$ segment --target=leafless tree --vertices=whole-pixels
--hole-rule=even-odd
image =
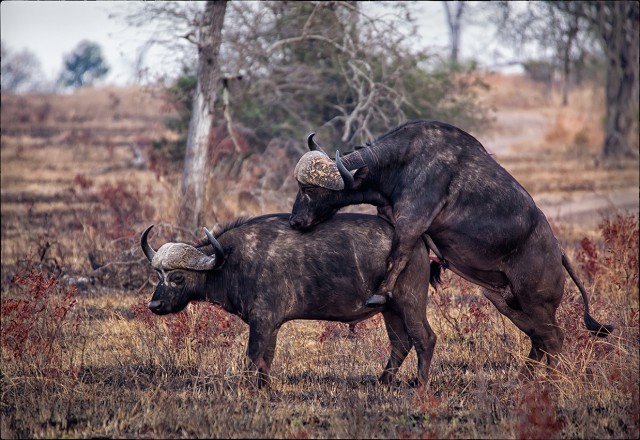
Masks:
[[[24,50],[17,52],[13,52],[2,40],[1,47],[1,90],[6,91],[20,91],[33,89],[38,87],[38,82],[42,75],[41,65],[35,54],[28,50]]]
[[[634,121],[634,105],[636,112],[638,107],[639,71],[640,8],[638,0],[622,0],[613,2],[605,1],[559,3],[559,8],[577,19],[585,20],[598,37],[607,60],[606,97],[606,112],[607,118],[603,154],[606,161],[615,161],[631,157],[638,158],[638,152],[633,150],[629,142],[629,137]],[[570,8],[570,4],[578,3],[576,7]]]
[[[203,211],[204,183],[210,132],[214,118],[214,111],[215,101],[220,83],[220,66],[219,55],[222,38],[222,33],[227,1],[207,1],[197,31],[198,57],[197,83],[187,141],[181,190],[181,196],[178,215],[178,222],[181,226],[194,229],[203,223],[201,217]]]
[[[622,0],[620,1],[587,1],[531,2],[525,12],[519,15],[505,15],[504,30],[509,30],[522,41],[531,40],[538,41],[541,46],[550,46],[556,51],[556,59],[561,61],[566,85],[573,60],[572,53],[577,50],[581,52],[598,52],[604,55],[606,67],[606,117],[605,138],[602,151],[603,158],[606,162],[615,163],[632,157],[637,158],[638,154],[631,145],[629,140],[634,122],[633,116],[638,107],[639,53],[639,26],[640,21],[639,2],[635,0]],[[510,2],[502,2],[502,8],[510,9]],[[567,102],[565,85],[563,101]]]
[[[460,43],[461,39],[461,32],[463,16],[465,9],[466,1],[460,0],[456,0],[454,1],[442,1],[445,11],[449,30],[450,50],[450,63],[454,66],[458,64]]]
[[[374,15],[366,3],[347,1],[331,2],[298,2],[294,4],[278,2],[262,2],[257,10],[251,3],[231,2],[233,29],[225,29],[226,48],[232,48],[225,64],[227,68],[243,74],[247,79],[242,93],[260,97],[260,101],[272,101],[275,111],[286,113],[291,121],[295,121],[296,133],[316,131],[318,127],[305,109],[312,103],[318,106],[317,111],[325,116],[324,125],[337,133],[336,141],[352,143],[362,142],[410,117],[439,117],[445,105],[437,106],[430,94],[438,88],[444,100],[461,90],[452,84],[449,90],[444,90],[434,83],[425,83],[421,93],[416,95],[408,89],[426,78],[418,63],[428,60],[427,52],[416,50],[416,41],[410,44],[415,32],[415,27],[408,32],[397,24],[401,22],[411,25],[409,5],[400,4],[386,10],[384,14]],[[328,74],[335,80],[333,85],[320,75]],[[322,97],[343,99],[325,99],[324,104],[318,99]],[[320,55],[324,61],[313,64]]]
[[[191,64],[193,59],[197,56],[197,43],[195,35],[204,7],[202,2],[186,2],[165,1],[161,2],[127,2],[110,14],[111,18],[123,21],[128,26],[140,29],[141,35],[145,40],[143,44],[138,50],[134,60],[135,75],[138,81],[147,73],[150,81],[166,79],[155,77],[149,72],[145,72],[145,57],[156,47],[161,47],[165,49],[164,67],[172,66],[178,69],[185,64]]]

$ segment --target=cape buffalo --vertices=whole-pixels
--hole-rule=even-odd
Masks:
[[[428,233],[435,245],[445,257],[451,270],[470,281],[483,287],[485,296],[520,329],[530,337],[532,344],[528,359],[539,362],[545,353],[549,364],[554,363],[554,355],[561,351],[564,336],[556,321],[556,310],[563,296],[565,275],[563,265],[577,285],[584,300],[584,318],[587,329],[601,337],[612,332],[613,326],[602,326],[590,316],[586,292],[554,235],[547,220],[528,193],[485,149],[474,137],[460,129],[442,122],[420,120],[406,123],[341,158],[338,151],[334,163],[316,144],[311,134],[308,139],[310,150],[298,162],[294,173],[300,187],[289,219],[292,228],[306,230],[328,219],[340,208],[348,205],[366,203],[378,206],[379,212],[392,221],[395,227],[385,278],[367,304],[382,305],[395,289],[397,280],[407,264],[410,251],[424,233]]]
[[[211,256],[191,245],[183,243],[166,243],[155,252],[148,243],[147,236],[153,225],[149,226],[141,236],[141,247],[160,279],[148,306],[156,315],[182,311],[190,301],[209,301],[220,305],[228,312],[238,315],[250,327],[247,351],[248,369],[258,372],[258,384],[266,381],[274,357],[277,333],[283,323],[297,319],[330,320],[354,324],[382,312],[391,345],[389,360],[379,380],[388,384],[413,346],[416,350],[418,361],[418,384],[426,384],[436,338],[426,318],[426,307],[429,278],[429,261],[427,248],[419,242],[411,251],[408,265],[395,286],[400,294],[398,300],[373,308],[363,306],[365,300],[383,279],[385,272],[384,260],[391,248],[392,226],[376,216],[353,214],[338,215],[306,235],[289,228],[288,214],[273,214],[242,221],[227,227],[215,237],[205,228],[208,243],[214,248]]]

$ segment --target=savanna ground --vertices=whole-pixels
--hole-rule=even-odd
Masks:
[[[638,161],[612,169],[601,166],[597,155],[602,136],[602,93],[588,87],[573,91],[569,107],[560,107],[557,93],[519,77],[488,76],[491,89],[483,98],[497,110],[494,127],[475,135],[528,190],[549,217],[558,238],[578,268],[590,294],[592,314],[601,322],[616,325],[612,338],[594,339],[582,325],[582,304],[577,288],[568,282],[558,318],[567,336],[559,368],[551,373],[539,367],[533,382],[518,379],[530,341],[486,301],[477,288],[446,271],[442,288],[431,292],[428,315],[438,338],[428,389],[410,388],[417,364],[412,351],[391,388],[375,384],[388,355],[388,341],[380,316],[358,325],[354,337],[343,324],[302,321],[286,323],[280,331],[270,389],[256,389],[246,383],[242,368],[248,331],[242,321],[206,304],[192,304],[181,314],[160,318],[146,310],[155,279],[139,247],[139,234],[150,222],[158,225],[150,243],[156,247],[168,240],[196,237],[174,226],[181,171],[167,164],[151,145],[156,139],[172,137],[161,122],[169,111],[158,96],[139,89],[86,89],[69,96],[2,96],[2,300],[1,437],[245,437],[536,438],[639,438]],[[209,228],[238,216],[289,210],[296,192],[290,175],[297,156],[269,148],[242,164],[241,177],[232,182],[210,174],[207,184]],[[131,161],[134,142],[144,161]]]

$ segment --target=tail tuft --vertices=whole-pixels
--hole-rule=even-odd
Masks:
[[[613,331],[615,326],[608,324],[602,325],[599,323],[586,312],[584,316],[584,321],[587,328],[590,331],[596,336],[603,338],[609,336]]]

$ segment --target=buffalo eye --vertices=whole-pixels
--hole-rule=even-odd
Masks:
[[[170,277],[170,282],[180,285],[184,283],[184,276],[180,274],[175,274]]]
[[[305,194],[310,196],[316,193],[317,191],[317,187],[306,187],[302,189]]]

